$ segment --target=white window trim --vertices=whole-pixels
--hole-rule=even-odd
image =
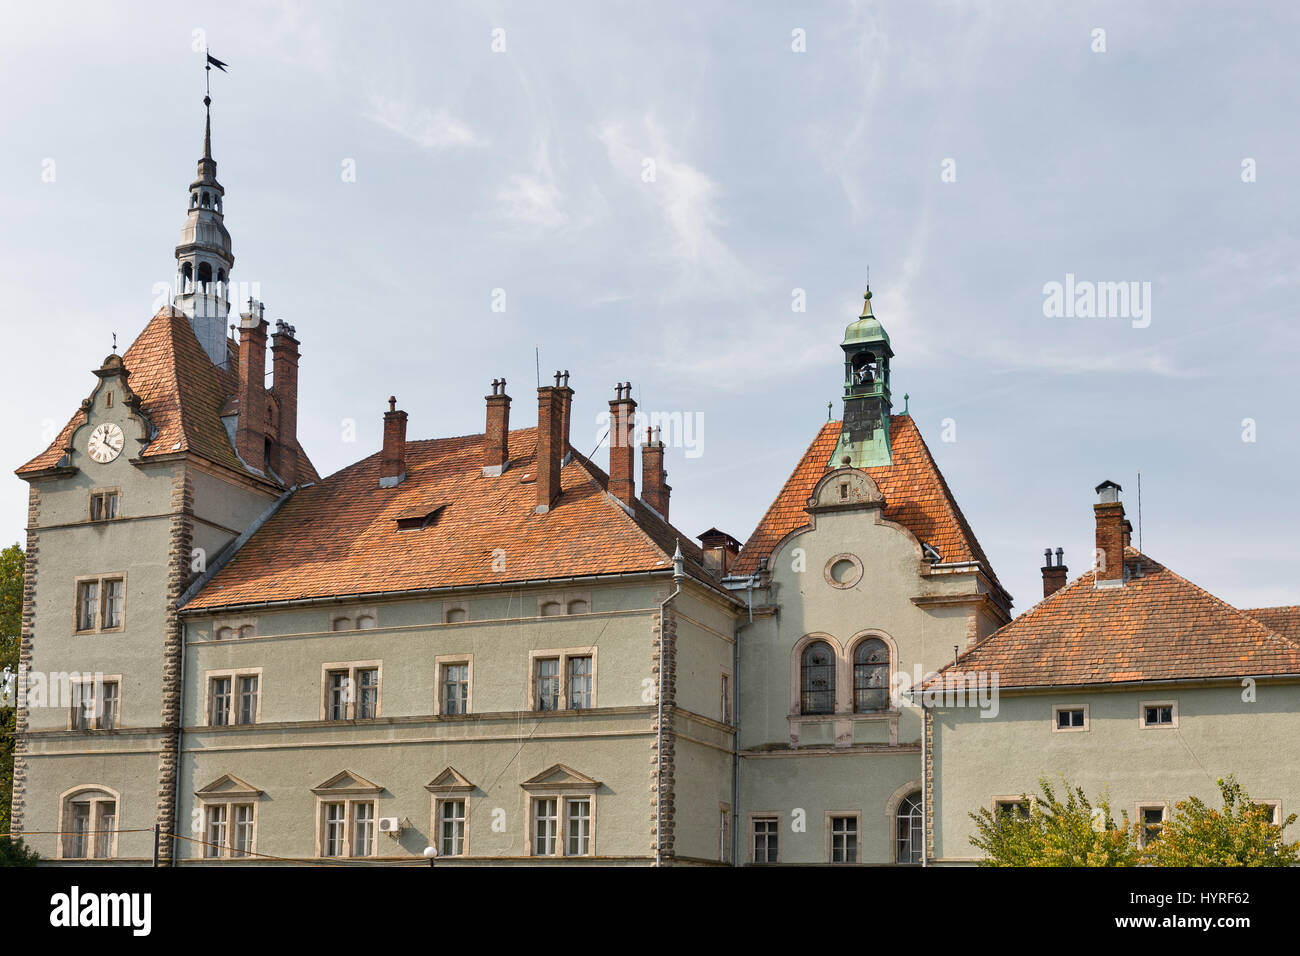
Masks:
[[[204,671],[203,727],[216,727],[223,726],[230,727],[253,726],[249,724],[237,724],[233,719],[238,712],[239,678],[254,677],[258,679],[257,706],[253,724],[261,724],[261,711],[264,693],[263,667],[230,669]],[[212,684],[214,679],[228,678],[231,682],[228,717],[226,725],[217,725],[212,722]]]
[[[1053,706],[1052,715],[1052,729],[1054,733],[1085,732],[1090,730],[1090,709],[1088,704],[1063,704]],[[1083,723],[1081,727],[1060,727],[1058,714],[1063,711],[1073,711],[1081,709],[1083,713]]]
[[[776,824],[777,856],[775,863],[781,862],[781,854],[784,842],[782,838],[783,815],[781,811],[750,811],[747,816],[747,861],[752,864],[758,864],[755,849],[755,823],[760,820],[774,820]],[[771,865],[766,861],[759,865]]]
[[[597,856],[598,812],[597,785],[566,785],[552,789],[545,785],[534,785],[524,788],[527,799],[527,847],[529,856],[543,859],[580,858],[591,858]],[[536,853],[535,802],[544,799],[555,799],[558,817],[556,840],[556,854],[540,854]],[[568,801],[585,798],[588,802],[590,811],[587,853],[575,856],[567,854],[568,834]]]
[[[100,731],[99,722],[102,716],[102,689],[105,684],[115,683],[118,689],[116,725],[115,729],[121,729],[123,725],[124,704],[123,699],[123,677],[119,674],[99,674],[88,676],[83,675],[69,679],[69,691],[71,698],[71,703],[68,709],[68,730],[77,731],[74,714],[80,703],[80,687],[88,683],[96,687],[95,708],[90,719],[90,726],[82,732]]]
[[[96,859],[116,859],[118,855],[118,840],[122,826],[122,807],[120,793],[106,786],[95,784],[83,784],[64,791],[59,797],[58,828],[60,834],[56,843],[57,859],[91,860]],[[86,801],[92,803],[91,818],[92,828],[99,813],[97,804],[112,802],[115,808],[115,825],[108,857],[87,856],[83,857],[69,856],[65,854],[66,841],[72,838],[72,826],[69,811],[72,798],[82,793],[97,794]],[[88,835],[90,839],[88,846],[92,847],[99,834],[93,832]]]
[[[378,689],[375,718],[364,719],[377,719],[383,715],[383,706],[382,699],[384,686],[381,659],[368,661],[332,662],[321,664],[320,697],[320,720],[329,722],[329,673],[335,671],[348,671],[349,687],[350,692],[347,704],[347,716],[341,719],[349,721],[360,719],[355,716],[358,696],[358,686],[356,672],[361,670],[374,669],[378,670]]]
[[[353,795],[339,793],[326,795],[317,795],[316,804],[316,821],[315,856],[319,859],[373,858],[378,856],[379,840],[378,824],[379,815],[377,794]],[[344,819],[343,852],[335,856],[324,856],[326,816],[325,805],[340,803],[345,805]],[[357,805],[369,804],[373,807],[372,820],[374,835],[371,852],[363,855],[354,854],[352,845],[356,818],[355,813]]]
[[[826,810],[824,816],[824,828],[825,832],[824,851],[824,859],[826,863],[841,866],[860,865],[863,861],[863,841],[862,814],[860,810]],[[855,821],[856,859],[855,863],[833,863],[833,839],[832,824],[834,818],[850,818]]]
[[[591,682],[592,688],[590,705],[578,712],[594,710],[598,707],[598,657],[596,645],[586,647],[539,650],[529,651],[528,666],[528,694],[527,709],[531,712],[542,712],[537,710],[537,660],[559,658],[559,702],[555,713],[561,713],[570,711],[568,700],[569,669],[568,662],[571,657],[591,657]]]
[[[232,794],[228,796],[199,797],[204,844],[198,847],[199,853],[197,859],[209,861],[234,860],[241,862],[248,862],[256,858],[257,852],[259,801],[253,796],[246,794]],[[208,822],[208,813],[211,808],[223,804],[226,808],[227,843],[223,846],[219,855],[215,857],[206,856],[209,829]],[[252,829],[249,848],[243,855],[234,856],[234,811],[236,806],[252,806]]]
[[[433,808],[431,832],[433,836],[432,845],[438,848],[440,859],[463,859],[470,856],[471,812],[471,803],[468,792],[450,792],[435,794],[433,798]],[[461,854],[447,856],[442,853],[441,811],[444,804],[453,801],[463,802],[464,808],[464,829]]]
[[[1176,729],[1179,725],[1179,712],[1178,701],[1173,699],[1155,700],[1141,701],[1139,705],[1138,722],[1141,729],[1163,730]],[[1167,724],[1147,724],[1145,718],[1145,712],[1148,707],[1167,707],[1172,707],[1171,722]]]
[[[448,716],[457,717],[465,715],[447,715],[443,714],[444,696],[444,687],[443,672],[445,667],[464,664],[467,668],[467,691],[466,710],[467,714],[474,714],[474,699],[473,654],[441,655],[435,657],[434,714],[438,716]]]
[[[107,572],[96,575],[85,575],[74,578],[72,609],[73,613],[73,632],[74,636],[110,633],[119,633],[125,630],[126,609],[128,590],[128,577],[126,571],[120,572]],[[122,581],[123,591],[121,621],[118,626],[107,628],[103,627],[104,583],[117,580]],[[78,601],[81,584],[97,582],[96,598],[95,621],[93,628],[79,629]]]

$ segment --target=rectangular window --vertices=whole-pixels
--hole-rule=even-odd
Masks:
[[[731,721],[731,701],[730,676],[726,674],[721,675],[720,698],[720,716],[721,722],[729,724]]]
[[[73,700],[70,724],[72,730],[83,731],[116,729],[118,725],[119,701],[119,684],[117,680],[86,680],[72,683],[71,690]]]
[[[758,863],[774,863],[778,862],[779,844],[779,819],[775,817],[765,817],[753,819],[753,862]]]
[[[99,581],[84,581],[77,584],[77,631],[92,631],[96,629],[97,619]]]
[[[469,667],[467,662],[443,665],[443,690],[442,713],[449,716],[468,714],[469,678]]]
[[[591,808],[590,798],[583,797],[566,800],[566,856],[584,856],[590,853]]]
[[[1029,807],[1026,801],[1017,799],[995,800],[995,813],[998,817],[1004,814],[1011,814],[1023,818],[1029,817]]]
[[[1142,727],[1177,727],[1177,704],[1173,701],[1142,702],[1141,709]]]
[[[231,697],[231,678],[227,677],[213,678],[210,683],[210,710],[209,723],[213,726],[224,726],[229,724]]]
[[[258,676],[243,676],[238,678],[239,694],[237,723],[244,724],[251,724],[256,722],[258,707],[258,699],[260,680]]]
[[[831,863],[858,863],[858,824],[856,816],[835,816],[830,819],[831,833]]]
[[[74,691],[73,698],[72,729],[78,731],[87,731],[93,729],[95,704],[94,685],[90,681],[73,685]]]
[[[375,804],[371,802],[353,804],[354,817],[353,824],[353,840],[351,850],[351,856],[372,856],[374,851],[375,825]]]
[[[731,855],[730,818],[730,809],[724,806],[719,812],[719,861],[729,864]]]
[[[204,856],[211,858],[223,857],[226,848],[227,834],[227,819],[228,807],[224,804],[216,804],[208,807],[207,812],[208,816],[206,841],[208,845],[204,846]]]
[[[124,580],[120,579],[107,579],[102,582],[103,605],[101,611],[101,630],[107,630],[122,627],[124,604]]]
[[[327,720],[347,720],[350,698],[350,680],[348,671],[333,671],[328,674]]]
[[[99,729],[108,730],[116,729],[118,725],[119,701],[120,703],[119,683],[115,681],[102,683],[102,693],[98,726]]]
[[[536,660],[536,709],[540,711],[554,711],[559,709],[559,668],[560,662],[558,658],[545,658]]]
[[[567,702],[570,709],[590,709],[592,697],[592,658],[588,656],[568,658],[568,698]]]
[[[75,858],[86,858],[89,854],[91,832],[91,804],[87,802],[77,802],[72,804],[72,830],[70,844],[70,857]]]
[[[323,855],[327,857],[337,857],[343,855],[346,826],[346,803],[326,803],[324,807],[324,814]]]
[[[114,832],[116,828],[116,804],[111,801],[98,801],[96,805],[98,812],[96,821],[95,848],[95,858],[109,858],[112,854]]]
[[[533,849],[534,855],[547,856],[556,854],[557,831],[558,827],[557,800],[552,797],[533,800],[533,828],[534,842]]]
[[[90,497],[90,520],[95,521],[113,520],[118,516],[118,508],[119,496],[117,492],[95,492]]]
[[[461,856],[464,852],[465,826],[465,801],[460,799],[442,801],[439,806],[439,829],[440,841],[439,854],[444,857]]]
[[[253,827],[254,821],[253,808],[251,804],[234,805],[233,840],[232,857],[246,857],[252,851],[253,839]]]
[[[1165,816],[1165,810],[1163,806],[1144,806],[1139,809],[1141,827],[1142,845],[1147,846],[1159,839]]]
[[[357,719],[363,719],[378,717],[379,689],[379,673],[377,669],[364,669],[357,672],[358,690],[358,696]]]
[[[1088,725],[1087,706],[1059,706],[1054,709],[1055,719],[1054,727],[1056,731],[1086,730]]]

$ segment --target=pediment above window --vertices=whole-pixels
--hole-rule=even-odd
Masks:
[[[474,785],[454,768],[449,766],[424,787],[431,793],[468,793],[474,791]]]
[[[262,795],[263,791],[232,774],[225,774],[194,793],[197,797],[210,799],[215,798],[256,798]]]
[[[598,781],[563,764],[557,764],[523,783],[521,787],[526,790],[562,790],[567,792],[576,791],[594,791],[601,785]]]
[[[312,792],[318,795],[377,794],[383,791],[382,787],[346,769],[313,789]]]

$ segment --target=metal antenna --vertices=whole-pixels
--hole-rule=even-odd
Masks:
[[[1137,475],[1138,489],[1138,513],[1139,521],[1138,525],[1139,537],[1139,552],[1143,552],[1142,537],[1142,508],[1141,485],[1141,475],[1139,470]]]
[[[540,388],[540,347],[535,345],[535,360],[537,383],[537,387]]]

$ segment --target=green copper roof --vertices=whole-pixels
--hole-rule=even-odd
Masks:
[[[850,345],[864,342],[881,341],[889,345],[889,338],[882,325],[874,316],[871,309],[871,293],[869,287],[864,295],[864,307],[861,316],[847,327],[842,345]]]

